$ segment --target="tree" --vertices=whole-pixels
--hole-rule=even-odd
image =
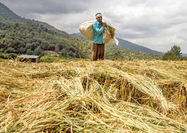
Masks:
[[[164,54],[163,59],[164,60],[181,60],[182,58],[181,48],[179,46],[175,45],[170,49],[172,50],[170,50]]]
[[[34,54],[37,55],[41,55],[42,53],[41,47],[40,46],[38,47],[34,50]]]
[[[33,51],[31,49],[27,49],[27,50],[26,54],[31,55],[33,54]]]
[[[181,49],[179,46],[174,45],[171,49],[170,51],[176,56],[181,57],[182,56]]]
[[[23,54],[26,52],[26,48],[22,47],[21,47],[19,51],[22,55]]]
[[[14,48],[10,47],[8,47],[5,52],[8,53],[15,53],[16,52]]]

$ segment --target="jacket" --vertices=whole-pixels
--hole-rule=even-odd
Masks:
[[[104,44],[105,42],[104,38],[103,40],[104,28],[100,22],[96,21],[93,25],[94,33],[94,37],[93,42],[96,44]],[[107,30],[109,30],[109,28],[107,25]]]

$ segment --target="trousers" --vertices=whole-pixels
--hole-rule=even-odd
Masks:
[[[104,53],[105,49],[104,51],[105,47],[105,44],[97,44],[93,43],[92,50],[92,61],[100,60],[104,60]]]

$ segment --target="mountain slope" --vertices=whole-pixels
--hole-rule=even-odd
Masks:
[[[3,4],[1,2],[0,5],[0,16],[4,18],[5,20],[9,21],[22,23],[26,21],[26,19],[23,19],[17,15],[7,7]]]
[[[46,51],[54,51],[58,53],[63,56],[69,57],[73,57],[84,58],[89,54],[84,54],[89,50],[85,49],[82,49],[82,47],[88,48],[89,44],[84,40],[80,38],[71,36],[68,34],[57,32],[42,25],[33,23],[30,22],[25,24],[19,23],[5,23],[2,21],[0,21],[0,52],[8,53],[25,54],[42,54]]]
[[[63,32],[66,33],[63,31],[61,31],[48,24],[47,23],[35,20],[27,19],[19,16],[12,11],[6,6],[0,2],[0,16],[4,18],[6,22],[17,23],[26,23],[30,22],[31,23],[40,24],[47,27],[48,28],[55,30],[59,32]]]

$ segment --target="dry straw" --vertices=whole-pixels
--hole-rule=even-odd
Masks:
[[[96,132],[137,133],[141,133],[145,132],[152,133],[186,133],[187,129],[186,118],[186,102],[187,64],[186,62],[143,61],[99,61],[95,62],[85,61],[74,61],[59,63],[41,63],[37,64],[31,63],[22,63],[12,60],[0,63],[0,132],[57,132]],[[175,100],[170,98],[175,97]]]

